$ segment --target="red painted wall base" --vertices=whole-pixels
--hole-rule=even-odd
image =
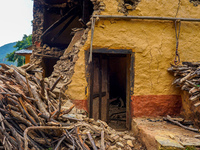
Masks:
[[[81,109],[82,109],[88,112],[87,104],[87,100],[72,100],[72,103],[75,104],[76,108]]]
[[[132,117],[153,117],[160,116],[173,115],[171,116],[179,115],[181,110],[182,102],[181,96],[179,95],[143,95],[139,96],[132,96],[131,99],[131,109]]]
[[[142,95],[138,96],[131,96],[131,105],[130,103],[131,111],[131,117],[151,117],[164,116],[168,115],[175,116],[180,114],[182,104],[182,100],[180,95]],[[72,101],[78,109],[82,109],[88,112],[87,101],[88,100],[72,100]]]

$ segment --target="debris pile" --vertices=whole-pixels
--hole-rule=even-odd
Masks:
[[[199,132],[199,129],[193,128],[193,124],[190,120],[186,120],[182,118],[172,118],[171,116],[167,115],[167,117],[163,117],[163,120],[171,122],[171,123],[179,126],[187,130],[188,130],[195,132]]]
[[[42,72],[36,69],[32,65],[32,70],[30,64],[21,67],[9,66],[1,63],[0,74],[0,119],[1,123],[0,128],[0,137],[1,147],[7,150],[16,149],[22,150],[23,149],[54,149],[81,149],[85,150],[94,149],[131,149],[136,146],[139,149],[143,148],[141,144],[136,141],[136,139],[127,132],[118,132],[111,128],[104,122],[99,120],[97,121],[86,117],[85,112],[75,108],[75,105],[68,101],[66,105],[62,103],[67,97],[61,89],[59,94],[53,91],[56,85],[62,77],[61,75],[54,84],[50,86],[48,78],[42,78]]]
[[[126,108],[124,103],[122,99],[123,98],[115,98],[110,100],[109,109],[109,125],[115,127],[115,129],[118,128],[126,128]]]
[[[50,57],[57,57],[58,58],[63,55],[64,52],[65,51],[56,47],[51,47],[46,44],[44,44],[43,47],[39,48],[38,49],[37,54],[35,55],[41,56],[38,54],[42,54],[43,55],[44,54]]]
[[[176,78],[173,83],[173,85],[175,85],[179,87],[181,87],[181,89],[189,92],[190,96],[190,100],[194,102],[195,100],[195,102],[194,106],[196,107],[200,105],[200,100],[199,102],[200,96],[200,62],[195,63],[189,62],[183,62],[182,65],[177,66],[171,65],[171,66],[168,70],[169,72],[173,72]]]

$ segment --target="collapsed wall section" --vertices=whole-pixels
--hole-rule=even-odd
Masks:
[[[74,69],[76,63],[79,58],[80,53],[79,55],[80,50],[82,50],[85,43],[88,37],[88,33],[90,29],[91,25],[91,21],[89,19],[87,23],[86,21],[86,27],[77,29],[74,31],[74,35],[70,43],[67,48],[66,48],[62,57],[60,57],[59,62],[58,60],[55,66],[54,65],[54,70],[49,78],[51,83],[55,82],[57,78],[61,75],[62,75],[62,79],[56,88],[59,89],[63,88],[61,89],[64,91],[66,91],[68,87],[66,86],[71,83],[72,79],[71,79],[75,72]],[[98,15],[101,11],[105,9],[105,7],[102,1],[96,0],[91,0],[91,1],[93,5],[94,12],[92,13]],[[81,60],[84,59],[84,54],[81,54]],[[85,69],[84,65],[80,68],[84,70]],[[84,76],[86,72],[82,72],[84,73],[80,76]],[[83,109],[86,109],[86,104],[85,104]],[[76,92],[78,96],[78,89]]]
[[[56,81],[58,77],[61,77],[61,80],[57,86],[55,91],[63,87],[64,92],[66,88],[66,85],[70,83],[70,79],[74,73],[74,68],[75,64],[78,59],[78,54],[81,48],[84,44],[87,39],[88,34],[91,23],[90,20],[92,13],[96,14],[100,14],[101,11],[105,9],[105,7],[102,1],[96,0],[79,0],[61,1],[63,0],[57,1],[52,0],[48,1],[42,0],[43,1],[34,0],[34,9],[33,32],[33,42],[34,44],[33,53],[31,57],[31,63],[36,65],[34,67],[38,70],[44,70],[43,77],[49,77],[51,86]]]
[[[42,59],[41,58],[34,55],[36,52],[37,54],[37,50],[40,49],[41,40],[40,37],[42,35],[43,31],[44,13],[43,15],[43,0],[39,1],[41,0],[34,0],[33,13],[33,17],[34,19],[32,23],[33,23],[32,39],[33,45],[33,52],[31,56],[31,64],[35,64],[37,67],[37,69],[42,61]]]

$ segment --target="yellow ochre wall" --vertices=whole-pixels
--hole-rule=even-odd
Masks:
[[[30,58],[31,54],[26,54],[24,55],[25,57],[25,64],[29,63],[30,62]]]
[[[142,112],[137,112],[136,108],[144,111],[143,107],[156,107],[156,105],[163,102],[163,106],[172,104],[170,109],[180,109],[180,95],[181,93],[179,89],[172,85],[174,78],[167,70],[173,62],[174,58],[176,44],[175,33],[175,27],[172,21],[129,20],[123,20],[113,19],[109,20],[101,19],[96,22],[94,34],[93,49],[97,48],[120,49],[131,49],[135,54],[135,62],[134,91],[134,95],[131,97],[133,101],[131,106],[133,107],[133,116],[143,116]],[[181,61],[199,61],[200,51],[200,23],[190,22],[182,22],[181,26],[179,42],[179,50]],[[141,0],[135,10],[129,11],[129,15],[138,16],[150,16],[171,17],[175,17],[177,10],[179,0]],[[88,50],[90,45],[90,37],[91,33],[89,32],[87,41],[79,53],[79,58],[75,66],[75,72],[72,78],[72,82],[69,86],[66,92],[72,100],[86,100],[88,95],[85,95],[85,88],[88,87],[86,80],[85,67],[85,50]],[[178,12],[177,17],[188,18],[200,18],[200,6],[195,7],[189,0],[181,0],[180,6]],[[118,12],[118,4],[117,0],[103,0],[106,7],[105,11],[101,11],[101,15],[125,15]],[[155,113],[154,112],[158,107],[148,115],[162,115],[167,112]],[[176,114],[175,110],[170,110],[172,114]],[[145,102],[152,103],[154,104],[145,104]],[[162,110],[165,111],[170,111],[168,110]]]

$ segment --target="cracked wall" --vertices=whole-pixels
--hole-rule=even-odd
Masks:
[[[172,115],[176,115],[180,113],[181,103],[181,93],[179,89],[175,88],[172,84],[174,77],[169,74],[167,70],[171,63],[173,63],[176,43],[175,36],[175,30],[174,23],[171,21],[125,20],[113,19],[108,20],[104,19],[101,19],[97,21],[95,28],[93,44],[93,48],[124,49],[131,49],[135,54],[135,64],[134,93],[132,96],[132,116],[156,116],[169,114]],[[178,6],[179,0],[175,1],[172,0],[168,1],[156,0],[152,1],[146,0],[142,0],[134,10],[129,12],[129,15],[138,16],[151,16],[174,17],[177,13],[177,17],[190,18],[200,18],[200,6],[194,7],[193,3],[190,3],[189,0],[181,0],[180,6]],[[200,24],[192,22],[182,22],[181,27],[179,43],[179,50],[181,61],[199,61],[198,54],[200,54],[200,44],[198,41],[200,38]],[[80,51],[78,60],[75,66],[75,72],[72,78],[72,82],[69,86],[66,92],[73,100],[86,100],[88,95],[83,93],[88,86],[87,82],[85,82],[86,75],[83,74],[85,70],[85,59],[83,59],[84,51],[88,51],[90,44],[90,35]],[[108,0],[104,0],[105,6],[105,10],[101,12],[101,15],[125,15],[118,11],[118,1]],[[82,72],[83,78],[80,79],[76,72],[80,72],[80,64],[82,67]],[[76,88],[82,89],[82,94],[76,95]],[[177,7],[179,7],[178,14],[177,11]],[[84,83],[79,85],[78,82]]]

